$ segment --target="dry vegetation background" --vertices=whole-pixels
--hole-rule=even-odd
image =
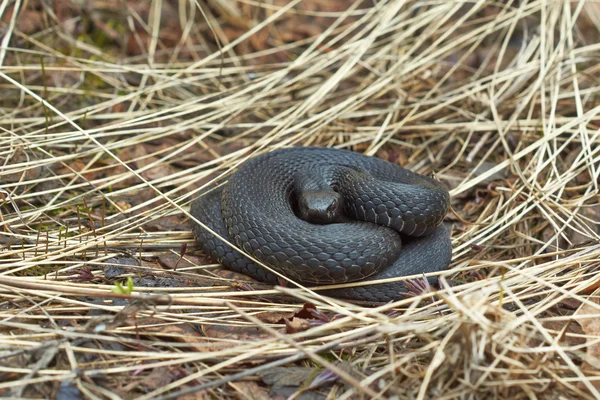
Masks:
[[[0,396],[17,398],[98,399],[138,398],[348,399],[352,398],[439,399],[587,399],[600,398],[599,239],[598,177],[600,172],[600,2],[546,0],[496,1],[241,1],[2,0],[0,4]],[[225,177],[247,158],[277,147],[308,144],[346,148],[395,161],[425,174],[433,173],[451,189],[454,260],[436,292],[414,292],[398,303],[366,306],[318,296],[318,292],[266,287],[212,265],[194,245],[189,226],[189,203],[208,182]]]

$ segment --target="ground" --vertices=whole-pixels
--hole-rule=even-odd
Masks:
[[[16,398],[96,399],[237,398],[384,398],[407,399],[499,398],[600,399],[599,196],[600,73],[598,65],[600,6],[598,2],[530,2],[328,1],[132,1],[17,1],[0,3],[0,142],[0,225],[0,396]],[[416,285],[404,300],[388,304],[354,304],[305,291],[260,284],[221,268],[203,255],[190,232],[189,203],[210,183],[223,181],[246,158],[283,146],[310,145],[345,148],[386,159],[438,179],[450,189],[453,206],[445,221],[452,226],[453,262],[434,288],[422,290]]]

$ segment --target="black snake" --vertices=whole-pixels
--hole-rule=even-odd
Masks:
[[[439,182],[378,158],[350,151],[317,147],[295,147],[277,150],[255,157],[242,164],[225,185],[200,196],[192,203],[191,214],[220,235],[273,269],[301,284],[318,285],[390,278],[439,271],[447,268],[451,260],[451,245],[449,233],[441,223],[449,208],[449,193]],[[207,254],[228,268],[268,283],[278,283],[277,277],[220,240],[194,222],[193,229],[197,240]],[[383,301],[398,299],[406,289],[402,282],[329,290],[327,294],[356,300]]]

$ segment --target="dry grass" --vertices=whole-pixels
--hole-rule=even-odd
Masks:
[[[272,397],[439,399],[468,398],[600,398],[599,354],[598,301],[600,130],[600,33],[598,2],[521,1],[423,2],[384,0],[371,4],[348,2],[341,11],[307,2],[216,1],[181,3],[152,2],[145,15],[135,3],[101,3],[106,9],[55,8],[44,2],[14,12],[14,4],[0,3],[0,90],[0,191],[2,195],[0,273],[0,396],[53,398],[81,393],[85,398],[172,398],[190,392],[201,398],[263,398]],[[347,148],[398,161],[422,173],[433,173],[451,188],[454,257],[451,269],[442,275],[440,291],[418,294],[396,303],[368,307],[319,296],[319,292],[257,287],[234,279],[203,258],[195,246],[187,222],[190,201],[210,182],[222,179],[247,158],[278,147],[305,144]],[[296,317],[292,326],[281,323],[302,308],[302,302],[312,302],[323,315],[315,319]],[[135,277],[132,295],[110,291],[129,276]],[[130,56],[114,50],[120,47],[139,46]],[[119,26],[128,35],[121,43]]]

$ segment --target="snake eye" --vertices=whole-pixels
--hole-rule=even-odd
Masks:
[[[330,211],[334,211],[337,207],[338,203],[337,199],[334,199],[331,203],[327,208],[327,211],[332,212]]]

